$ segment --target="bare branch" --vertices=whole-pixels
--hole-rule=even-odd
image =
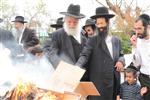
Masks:
[[[117,2],[117,0],[116,1],[116,5],[118,5]]]
[[[119,8],[121,8],[122,2],[122,0],[120,0],[120,2],[118,4]]]
[[[144,9],[142,9],[142,13],[143,12],[150,10],[150,5],[148,6]]]
[[[131,6],[134,0],[132,0],[129,5],[130,6]]]
[[[103,4],[98,0],[95,1],[97,2],[101,5],[108,8],[108,7]]]

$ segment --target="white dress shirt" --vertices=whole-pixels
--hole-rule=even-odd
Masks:
[[[150,75],[150,39],[147,40],[143,39],[139,39],[138,37],[137,42],[137,46],[138,47],[134,48],[133,53],[133,64],[134,62],[135,66],[139,66],[140,64],[141,68],[140,69],[141,73],[145,74]]]
[[[112,58],[113,58],[113,54],[112,43],[112,36],[110,35],[108,35],[105,40],[106,44]]]
[[[20,34],[19,41],[18,40],[19,44],[19,45],[23,45],[21,42],[22,38],[25,28],[24,26],[21,32],[21,36]]]

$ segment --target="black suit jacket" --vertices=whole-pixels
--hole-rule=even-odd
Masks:
[[[98,90],[101,94],[101,96],[90,97],[90,100],[113,100],[113,92],[115,92],[113,88],[114,84],[114,73],[115,71],[114,66],[117,61],[120,61],[124,63],[124,58],[122,52],[120,40],[116,37],[113,36],[112,39],[113,57],[113,59],[111,56],[108,49],[104,39],[99,36],[95,36],[95,37],[90,38],[85,47],[84,47],[79,59],[77,62],[78,67],[79,66],[84,66],[88,61],[88,65],[87,69],[89,73],[89,80],[93,82]]]
[[[48,41],[45,43],[44,50],[49,59],[55,68],[57,66],[60,60],[63,60],[69,63],[74,64],[76,63],[76,59],[75,58],[73,46],[70,38],[64,30],[63,28],[59,29],[52,33],[52,41]],[[87,38],[81,35],[81,43],[82,47],[83,47],[87,39]]]
[[[39,44],[39,40],[37,36],[36,37],[36,32],[34,30],[27,28],[25,28],[25,29],[22,36],[21,43],[23,43],[24,48],[26,48],[26,49],[30,47],[32,47],[38,44]]]

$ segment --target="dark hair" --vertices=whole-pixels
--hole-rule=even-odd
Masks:
[[[149,23],[150,22],[145,19],[141,17],[139,17],[135,20],[136,24],[138,21],[142,21],[143,26],[146,28],[148,25]]]
[[[139,69],[134,66],[132,62],[131,62],[129,66],[125,69],[125,73],[133,73],[134,77],[137,78],[137,74],[139,70]]]
[[[150,25],[149,21],[150,23],[150,18],[148,14],[141,14],[139,17],[145,19]]]
[[[144,27],[144,31],[140,37],[138,38],[142,38],[141,39],[147,36],[147,28],[149,24],[149,21],[141,17],[137,17],[139,18],[135,21],[137,24],[138,21],[142,21],[142,23]]]
[[[137,71],[134,70],[130,68],[127,68],[125,71],[125,73],[132,73],[135,79],[136,77],[137,79]],[[126,75],[125,74],[125,76],[126,76]]]

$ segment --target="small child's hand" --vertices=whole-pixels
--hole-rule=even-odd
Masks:
[[[142,87],[140,91],[141,96],[143,96],[148,90],[149,89],[145,86],[146,87]]]

